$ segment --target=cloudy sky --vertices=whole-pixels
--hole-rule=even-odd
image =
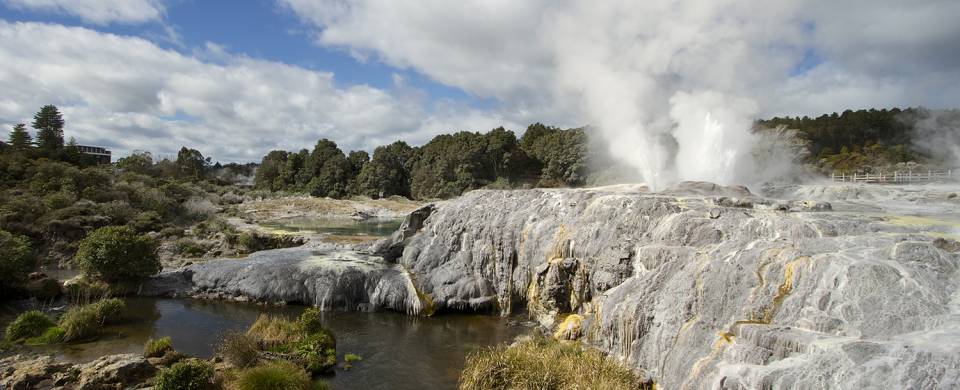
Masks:
[[[122,155],[136,148],[170,156],[182,145],[192,146],[219,161],[256,161],[269,150],[307,148],[324,136],[346,149],[367,149],[399,139],[418,145],[439,133],[461,130],[484,131],[501,125],[518,131],[537,121],[560,126],[597,125],[609,141],[627,140],[626,155],[652,139],[640,135],[684,129],[686,118],[708,113],[730,127],[757,116],[811,114],[861,108],[903,106],[960,107],[960,2],[953,0],[760,1],[754,0],[590,1],[586,0],[472,1],[422,0],[0,0],[0,125],[27,122],[43,104],[56,104],[65,114],[68,135],[85,144],[105,145]]]

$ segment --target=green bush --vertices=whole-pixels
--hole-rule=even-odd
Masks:
[[[459,381],[460,389],[608,389],[640,389],[647,388],[648,384],[641,381],[633,372],[594,350],[585,349],[578,344],[567,344],[540,337],[523,341],[508,347],[502,346],[480,350],[469,355]]]
[[[62,342],[70,342],[80,340],[89,339],[96,335],[102,325],[116,319],[124,307],[123,300],[112,298],[89,304],[76,306],[72,307],[60,318],[59,325],[63,330]]]
[[[295,354],[300,358],[303,365],[306,370],[312,373],[321,373],[332,369],[336,364],[336,352],[334,339],[325,329],[318,332],[305,336],[295,345]]]
[[[76,195],[72,193],[64,191],[53,193],[45,196],[42,200],[47,207],[52,210],[57,210],[65,208],[72,205],[77,199]]]
[[[259,351],[257,341],[255,338],[241,332],[230,332],[223,336],[218,347],[218,353],[228,362],[234,366],[242,368],[253,366],[258,362]]]
[[[160,271],[161,267],[156,252],[157,246],[154,240],[147,236],[138,234],[130,227],[108,226],[93,231],[81,241],[75,258],[83,272],[87,275],[99,278],[110,283],[121,282],[134,282],[155,274]]]
[[[173,352],[172,341],[170,337],[163,337],[158,339],[148,339],[144,346],[143,355],[145,358],[160,357],[164,356],[168,352]]]
[[[32,337],[40,336],[46,330],[56,325],[48,316],[41,312],[36,310],[32,310],[20,314],[17,318],[6,327],[4,339],[9,342],[14,342]]]
[[[131,228],[138,232],[143,233],[159,230],[162,223],[162,218],[160,214],[155,211],[146,211],[138,214],[129,221],[128,224]]]
[[[204,390],[216,388],[215,375],[214,369],[211,364],[198,360],[189,360],[176,363],[170,367],[160,371],[154,379],[154,390]]]
[[[322,312],[316,308],[308,308],[302,312],[298,319],[298,323],[303,331],[309,334],[315,333],[324,330],[322,326]]]
[[[310,376],[301,368],[287,361],[279,360],[265,365],[251,368],[244,371],[239,375],[233,386],[238,390],[309,390],[312,386]]]
[[[26,237],[12,234],[6,231],[0,230],[0,296],[7,297],[11,296],[10,291],[22,288],[28,274],[34,268],[35,262],[30,245],[30,241]]]

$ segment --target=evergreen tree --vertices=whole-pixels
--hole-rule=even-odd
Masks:
[[[54,105],[46,105],[35,115],[32,127],[38,131],[37,142],[39,149],[48,156],[57,156],[64,147],[64,139],[63,135],[64,121],[60,112]]]
[[[20,123],[13,127],[13,129],[10,134],[10,143],[15,150],[20,151],[24,151],[29,149],[32,139],[24,124]]]

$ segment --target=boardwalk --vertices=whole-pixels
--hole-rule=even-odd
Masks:
[[[901,172],[897,171],[891,172],[884,172],[873,174],[858,174],[832,173],[831,177],[834,182],[875,183],[901,183],[924,182],[948,180],[953,180],[952,169],[947,171],[907,172]]]

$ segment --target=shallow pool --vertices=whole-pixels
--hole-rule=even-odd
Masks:
[[[444,315],[432,317],[415,317],[394,313],[325,312],[324,323],[335,335],[340,359],[346,353],[355,353],[363,358],[348,371],[337,368],[336,374],[326,379],[337,389],[437,389],[454,388],[466,354],[480,347],[512,342],[515,337],[526,332],[527,328],[507,325],[507,319],[491,316],[469,315]],[[127,310],[124,323],[107,327],[99,341],[65,346],[37,348],[73,362],[89,361],[103,355],[129,352],[140,353],[147,338],[170,336],[177,351],[205,358],[213,353],[218,336],[230,330],[244,330],[252,324],[260,313],[279,313],[293,318],[303,310],[302,306],[265,306],[218,301],[174,299],[130,298],[127,302]],[[2,312],[3,324],[10,320],[12,310]]]

